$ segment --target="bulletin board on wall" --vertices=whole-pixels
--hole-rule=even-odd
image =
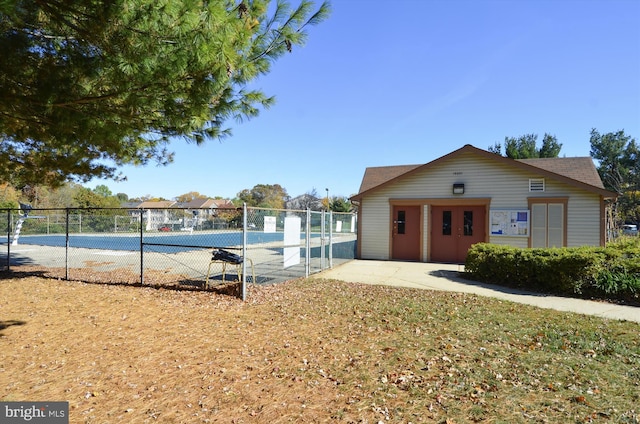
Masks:
[[[530,221],[530,210],[500,209],[495,210],[490,210],[490,234],[493,236],[504,236],[525,237],[529,237]]]

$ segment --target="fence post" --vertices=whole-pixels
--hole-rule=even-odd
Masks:
[[[11,241],[11,211],[9,208],[7,211],[7,266],[7,271],[10,271],[10,257],[11,253],[10,249]]]
[[[243,205],[243,218],[242,241],[242,256],[243,260],[241,265],[242,269],[241,289],[242,291],[242,301],[246,301],[246,277],[247,247],[247,226],[248,222],[247,218],[247,207],[246,202]],[[255,284],[255,280],[253,283]]]
[[[143,237],[143,228],[144,210],[140,208],[140,229],[139,233],[140,247],[140,284],[143,285],[144,283],[144,270]]]
[[[332,239],[333,217],[333,213],[330,209],[329,214],[329,244],[328,242],[329,248],[329,254],[328,252],[329,258],[329,268],[331,269],[333,266],[333,246]]]
[[[311,239],[310,235],[311,225],[310,226],[311,218],[311,210],[307,207],[306,214],[305,237],[305,277],[309,277],[310,273],[311,248]]]
[[[326,253],[325,255],[326,247],[326,242],[325,238],[326,234],[326,211],[323,209],[321,212],[321,223],[320,246],[320,271],[324,270],[326,265]]]
[[[69,264],[68,260],[69,252],[69,229],[70,213],[70,209],[66,207],[65,211],[66,211],[65,234],[65,280],[69,280]]]

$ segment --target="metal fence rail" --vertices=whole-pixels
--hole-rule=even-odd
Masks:
[[[355,257],[356,226],[355,215],[348,213],[266,209],[246,207],[239,209],[186,209],[180,208],[158,209],[0,209],[0,228],[6,228],[6,239],[0,243],[0,269],[15,273],[39,275],[70,280],[111,284],[150,285],[190,290],[217,289],[234,282],[235,292],[244,299],[246,295],[246,283],[269,284],[304,277]],[[213,253],[221,250],[240,256],[242,261],[235,263],[213,258]]]

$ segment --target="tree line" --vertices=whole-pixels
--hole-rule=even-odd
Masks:
[[[64,208],[119,208],[127,205],[149,201],[173,200],[182,203],[187,203],[197,199],[223,199],[219,196],[213,197],[193,191],[179,195],[172,199],[167,199],[150,195],[139,197],[130,197],[125,193],[113,193],[107,185],[99,185],[92,189],[83,186],[77,183],[68,182],[55,187],[41,186],[25,186],[17,188],[5,183],[0,183],[0,209],[18,209],[20,203],[28,204],[35,208],[49,209]],[[241,207],[244,203],[248,206],[273,209],[322,210],[331,210],[335,212],[349,212],[353,211],[353,206],[348,198],[342,196],[320,197],[315,188],[302,195],[292,197],[288,194],[285,188],[278,184],[257,184],[253,188],[241,190],[234,199],[229,199],[235,207]]]

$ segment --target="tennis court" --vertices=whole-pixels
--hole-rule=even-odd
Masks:
[[[238,231],[232,232],[220,232],[160,234],[143,233],[142,238],[142,244],[155,246],[154,250],[165,253],[174,253],[196,249],[231,248],[243,245],[243,233]],[[69,234],[69,247],[79,248],[134,251],[139,251],[141,240],[140,234],[112,235],[96,233],[98,234]],[[53,234],[49,235],[22,235],[19,239],[19,245],[37,245],[59,247],[65,247],[67,242],[67,236],[63,234]],[[283,242],[284,233],[268,233],[252,231],[246,231],[246,244],[261,244]],[[311,237],[320,237],[320,234],[312,234]]]
[[[224,224],[206,225],[207,211],[153,211],[158,216],[165,216],[165,221],[154,221],[150,230],[149,221],[154,217],[147,211],[127,211],[110,212],[116,217],[103,217],[100,210],[83,210],[81,219],[77,210],[55,211],[57,217],[50,211],[39,211],[37,219],[24,221],[24,227],[18,239],[14,218],[10,216],[7,223],[8,232],[6,241],[0,243],[0,259],[6,270],[39,274],[53,277],[91,282],[154,285],[201,289],[206,281],[223,284],[244,279],[247,283],[268,284],[306,276],[354,258],[356,241],[355,226],[342,224],[354,222],[352,214],[333,214],[328,212],[279,210],[246,208],[239,222]],[[223,249],[243,256],[243,267],[211,261],[214,249]],[[176,224],[174,217],[181,215],[203,219],[188,221],[190,228],[184,228],[186,221]],[[233,225],[237,228],[209,229],[205,227]],[[167,230],[168,226],[188,231]],[[117,225],[108,224],[108,220],[115,220]],[[124,221],[129,225],[122,231]],[[60,218],[62,212],[67,214]]]

